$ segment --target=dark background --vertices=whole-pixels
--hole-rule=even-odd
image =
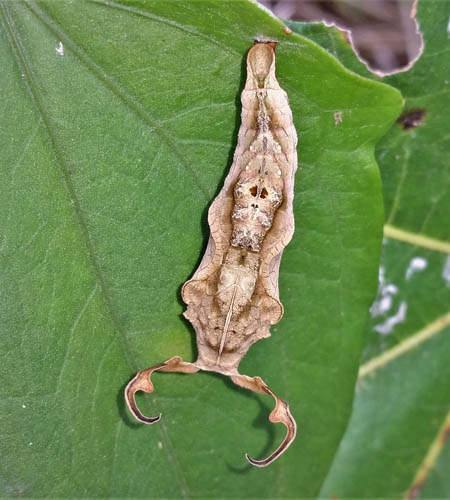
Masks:
[[[417,33],[413,13],[413,2],[409,0],[260,0],[260,2],[275,13],[279,18],[307,22],[323,20],[334,23],[338,26],[351,30],[355,48],[362,59],[366,61],[371,69],[389,73],[406,66],[418,53],[420,46],[420,38]]]

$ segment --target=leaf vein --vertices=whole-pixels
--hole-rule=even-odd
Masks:
[[[93,270],[94,275],[104,298],[108,310],[116,331],[128,365],[136,370],[137,364],[129,346],[126,333],[114,310],[111,298],[101,269],[96,257],[93,244],[82,213],[81,206],[75,192],[75,189],[64,161],[64,155],[60,149],[50,124],[50,120],[43,107],[41,93],[35,81],[31,70],[25,56],[25,51],[15,33],[14,26],[8,10],[7,3],[0,0],[0,15],[9,37],[16,63],[25,76],[25,81],[51,141],[57,161],[56,166],[63,176],[63,183],[67,189],[70,202],[73,207],[76,220],[81,230],[87,249],[88,258]],[[175,470],[181,495],[186,497],[187,485],[184,477],[179,474],[180,468],[172,447],[167,446],[172,451],[168,455],[168,459]],[[160,433],[168,445],[170,441],[164,425],[161,421],[159,428]],[[26,3],[29,8],[38,17],[32,8]]]
[[[404,497],[407,499],[413,498],[417,498],[418,491],[427,479],[429,474],[435,465],[445,445],[447,436],[449,435],[450,429],[450,410],[449,410],[435,438],[431,444],[422,463],[421,464],[412,482],[410,487]]]
[[[440,240],[416,233],[409,232],[391,225],[387,223],[384,227],[384,235],[385,237],[411,244],[417,246],[445,253],[450,253],[450,242]]]
[[[91,0],[91,3],[97,4],[106,7],[114,8],[120,10],[124,10],[132,13],[138,16],[162,23],[190,34],[201,38],[217,46],[228,53],[236,54],[242,57],[242,54],[235,50],[222,44],[215,39],[188,26],[151,13],[135,7],[122,5],[112,1],[102,0]]]
[[[32,6],[28,1],[26,4],[39,20],[60,39],[63,41],[65,46],[71,49],[78,58],[81,63],[85,65],[100,82],[107,88],[123,103],[168,144],[182,166],[195,181],[195,185],[203,195],[204,199],[209,201],[209,195],[207,190],[203,186],[195,170],[189,164],[182,153],[177,147],[176,140],[163,130],[161,124],[140,102],[125,89],[121,88],[120,84],[112,77],[107,74],[79,45],[68,36],[46,12],[36,6]]]
[[[358,378],[360,379],[366,376],[414,348],[415,348],[425,341],[442,332],[450,325],[450,311],[441,316],[434,321],[395,346],[367,362],[360,367]]]

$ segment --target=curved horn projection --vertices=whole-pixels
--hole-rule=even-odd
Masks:
[[[273,393],[260,377],[250,377],[243,375],[239,375],[231,377],[234,383],[242,387],[258,393],[266,394],[272,396],[275,400],[275,407],[269,416],[269,420],[273,423],[281,423],[285,425],[286,429],[286,435],[279,447],[265,459],[261,460],[252,459],[247,453],[245,456],[249,463],[258,467],[264,467],[269,465],[285,452],[295,439],[297,430],[297,425],[290,412],[288,403],[283,400]]]
[[[269,415],[269,420],[273,423],[282,423],[286,428],[286,434],[284,439],[278,448],[266,458],[262,460],[258,460],[252,459],[247,453],[245,456],[249,463],[258,467],[264,467],[269,465],[285,452],[296,437],[297,426],[295,421],[290,412],[289,405],[275,394],[260,377],[250,377],[238,374],[231,377],[232,381],[237,385],[257,393],[266,394],[272,396],[275,401],[275,407]],[[141,370],[129,383],[125,389],[125,397],[128,408],[136,419],[140,422],[146,424],[152,424],[158,422],[161,418],[161,414],[156,417],[147,417],[140,411],[135,400],[135,394],[140,391],[150,393],[154,392],[154,386],[151,380],[152,373],[156,371],[185,373],[186,374],[196,373],[200,370],[195,363],[188,363],[183,361],[181,357],[176,356],[164,362],[145,370]]]
[[[185,362],[178,355],[148,369],[139,371],[135,377],[129,382],[125,389],[125,400],[130,411],[139,422],[146,424],[152,424],[158,422],[161,418],[161,414],[156,417],[147,417],[139,410],[135,398],[135,393],[141,391],[147,393],[152,393],[154,390],[154,386],[151,380],[151,376],[154,371],[175,372],[184,373],[188,374],[197,372],[199,369],[194,364]]]

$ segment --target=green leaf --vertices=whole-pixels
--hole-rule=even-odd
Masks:
[[[449,400],[450,396],[450,228],[448,221],[450,210],[450,186],[448,114],[450,108],[449,79],[450,58],[448,48],[448,5],[444,2],[422,0],[419,4],[418,18],[425,44],[424,53],[412,70],[383,80],[401,90],[406,100],[404,113],[377,147],[377,156],[382,174],[387,224],[385,228],[379,295],[373,307],[356,395],[352,418],[321,494],[326,497],[396,497],[406,494],[411,497],[446,498],[450,496],[449,472],[449,446],[444,447],[450,428]],[[312,36],[347,64],[351,59],[349,46],[342,41],[342,33],[315,26],[317,36]],[[415,127],[407,128],[409,123],[422,116],[424,120]],[[362,65],[353,62],[353,68],[359,72]],[[302,32],[312,31],[313,27],[305,27]]]
[[[448,437],[450,426],[450,417],[448,417],[443,428],[443,432],[438,435],[438,440],[435,442],[436,448],[432,450],[438,453],[436,461],[436,455],[430,454],[431,469],[428,471],[429,475],[426,479],[424,484],[419,486],[420,496],[423,498],[448,498],[450,494],[450,478],[448,473],[450,461],[450,446],[448,446]]]
[[[46,496],[185,497],[190,496],[257,497],[314,496],[322,484],[349,417],[368,306],[374,297],[382,226],[382,205],[379,175],[373,154],[374,144],[394,121],[402,104],[398,91],[352,74],[318,46],[297,35],[284,35],[282,24],[252,2],[81,1],[36,2],[0,1],[2,117],[1,220],[2,233],[0,302],[3,321],[1,379],[2,451],[9,453],[0,470],[3,495]],[[279,285],[286,312],[271,338],[252,347],[242,365],[242,373],[262,376],[276,393],[289,401],[300,428],[296,442],[282,458],[266,470],[247,466],[243,453],[259,458],[275,447],[284,431],[266,421],[273,401],[239,390],[221,376],[200,373],[194,376],[155,375],[156,394],[139,399],[147,414],[163,413],[163,420],[152,428],[132,421],[124,406],[123,388],[135,372],[177,354],[190,361],[195,355],[192,328],[181,318],[180,286],[195,269],[207,239],[206,211],[230,165],[239,125],[239,95],[243,85],[245,54],[258,35],[278,40],[277,67],[280,82],[289,96],[300,140],[295,207],[297,231],[283,258]],[[334,113],[342,112],[343,123],[335,124]]]

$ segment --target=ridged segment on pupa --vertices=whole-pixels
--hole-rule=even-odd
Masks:
[[[146,370],[140,371],[125,388],[125,397],[129,409],[139,421],[148,424],[156,423],[161,417],[145,417],[136,406],[135,393],[139,391],[150,393],[154,390],[150,377],[154,371],[193,373],[199,370],[215,371],[230,376],[234,383],[255,392],[270,395],[275,399],[275,407],[269,416],[270,422],[282,422],[286,427],[286,435],[280,446],[265,460],[254,460],[246,456],[250,463],[259,467],[267,466],[281,455],[294,440],[297,428],[287,403],[274,394],[260,377],[249,377],[238,373],[239,362],[253,343],[270,335],[269,327],[281,319],[283,311],[278,292],[278,274],[282,252],[292,237],[294,229],[293,204],[294,175],[297,168],[296,144],[297,138],[286,93],[280,87],[275,76],[275,43],[256,43],[249,52],[247,58],[247,81],[241,97],[242,104],[241,125],[233,163],[222,189],[209,209],[208,218],[211,233],[206,251],[198,268],[191,279],[184,284],[181,295],[188,307],[184,315],[193,325],[197,335],[198,358],[195,363],[187,363],[177,356]]]
[[[241,125],[236,149],[232,166],[221,190],[209,209],[208,217],[211,233],[206,251],[199,267],[191,279],[183,285],[182,296],[188,307],[185,315],[192,323],[196,331],[199,348],[199,366],[226,374],[236,373],[239,362],[253,343],[270,335],[269,328],[281,319],[283,311],[278,292],[278,272],[282,252],[292,237],[294,229],[293,202],[294,175],[297,168],[297,137],[286,93],[280,87],[275,76],[274,47],[270,44],[255,44],[249,53],[247,64],[247,81],[241,97],[242,104]],[[243,265],[235,268],[235,276],[242,275],[246,266],[245,260],[258,260],[257,276],[253,282],[250,278],[253,274],[250,268],[244,285],[236,285],[238,297],[249,296],[248,290],[253,290],[246,307],[232,312],[220,361],[217,367],[217,338],[222,325],[222,332],[226,322],[223,306],[219,307],[217,298],[222,295],[221,270],[230,258],[229,254],[246,248],[248,257],[243,255]],[[259,211],[252,217],[252,200],[257,202]],[[227,279],[228,283],[233,280],[232,272]]]

